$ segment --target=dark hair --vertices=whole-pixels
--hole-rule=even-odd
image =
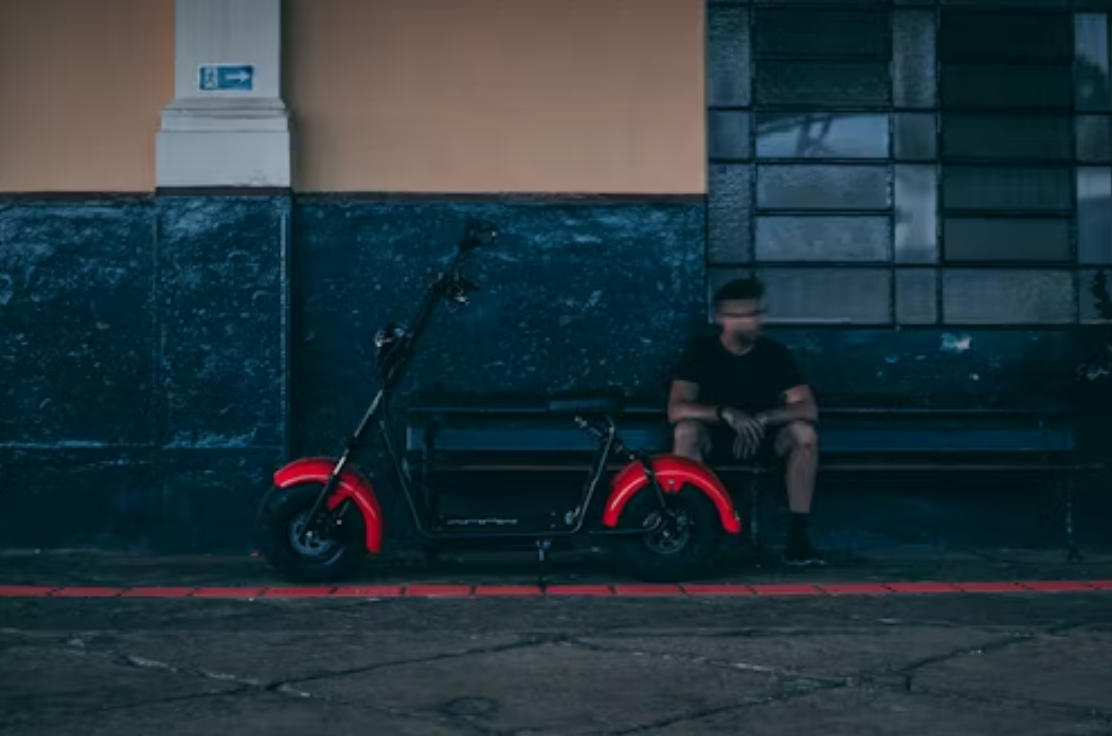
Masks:
[[[723,301],[734,300],[760,300],[765,292],[765,285],[756,277],[749,277],[730,281],[719,288],[714,297],[714,306],[719,306]]]

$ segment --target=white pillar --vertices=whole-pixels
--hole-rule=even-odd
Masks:
[[[157,144],[157,187],[289,187],[291,183],[291,143],[288,111],[281,95],[281,54],[282,0],[176,0],[176,98],[164,109]]]

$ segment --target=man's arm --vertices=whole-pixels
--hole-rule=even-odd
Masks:
[[[667,410],[669,422],[674,424],[684,420],[697,420],[709,423],[714,423],[719,421],[717,414],[718,406],[698,403],[699,388],[698,384],[680,379],[676,379],[672,383]]]
[[[784,402],[782,406],[762,413],[757,416],[758,420],[767,425],[780,426],[796,421],[815,421],[818,417],[818,408],[812,392],[808,385],[804,384],[789,388],[784,394]]]
[[[817,403],[799,363],[789,350],[781,347],[777,370],[782,385],[781,405],[758,416],[758,420],[764,424],[780,426],[796,421],[815,421],[818,416]]]

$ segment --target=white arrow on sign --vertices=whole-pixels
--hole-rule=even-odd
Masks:
[[[228,75],[228,79],[233,81],[244,82],[248,81],[250,79],[250,75],[246,71],[242,71],[235,74]]]

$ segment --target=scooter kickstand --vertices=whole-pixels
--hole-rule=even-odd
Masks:
[[[536,542],[538,553],[539,562],[538,583],[538,587],[543,591],[547,588],[547,553],[551,546],[551,541],[547,539],[538,539]]]

